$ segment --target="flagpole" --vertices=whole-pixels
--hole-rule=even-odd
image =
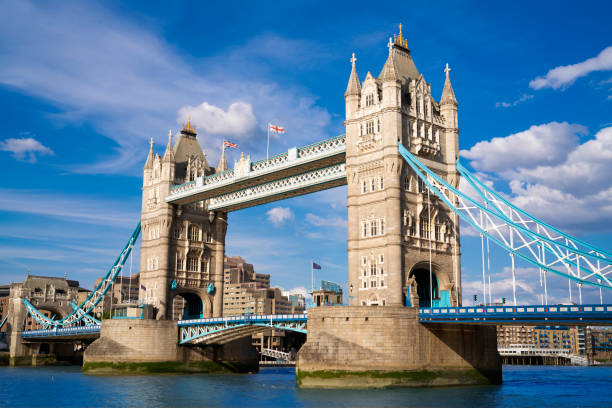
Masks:
[[[267,130],[267,142],[266,159],[270,158],[269,157],[269,144],[270,128],[270,124],[268,121]]]
[[[312,300],[314,303],[314,261],[311,261],[311,293],[313,298]]]

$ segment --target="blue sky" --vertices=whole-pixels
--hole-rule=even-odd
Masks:
[[[370,2],[232,2],[230,6],[197,2],[59,2],[0,1],[0,160],[3,176],[0,185],[0,283],[22,280],[27,270],[34,274],[68,276],[88,286],[109,267],[139,218],[141,177],[150,137],[156,140],[156,150],[162,153],[169,129],[176,131],[191,112],[209,161],[216,166],[223,137],[239,144],[240,150],[231,152],[230,163],[243,151],[257,158],[265,155],[266,123],[270,121],[286,126],[286,135],[271,141],[271,154],[343,133],[344,93],[350,70],[349,56],[355,51],[359,76],[379,73],[387,54],[386,42],[401,21],[416,65],[439,99],[444,79],[443,67],[448,61],[459,106],[461,160],[534,215],[608,250],[612,249],[612,36],[608,25],[612,7],[605,2],[522,2],[473,2],[397,3],[390,7],[376,7]],[[318,277],[346,284],[346,189],[336,189],[229,214],[227,254],[244,256],[260,272],[272,274],[272,283],[287,288],[311,285],[309,263],[312,258],[324,266]],[[462,239],[464,296],[479,291],[480,240],[465,233]],[[492,249],[493,295],[497,298],[509,295],[507,255]],[[519,272],[519,301],[535,302],[541,292],[538,272],[523,265]],[[567,299],[567,282],[552,278],[548,281],[552,300]],[[584,291],[585,301],[599,302],[598,291]],[[612,294],[604,294],[604,300],[612,302]]]

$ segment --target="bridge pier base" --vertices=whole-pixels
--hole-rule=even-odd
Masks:
[[[176,321],[162,320],[119,319],[121,320],[103,320],[100,337],[85,350],[83,367],[84,371],[91,373],[104,373],[155,372],[159,373],[176,372],[257,372],[259,356],[256,350],[250,343],[250,338],[242,339],[220,346],[178,346],[178,329]]]
[[[418,320],[418,309],[402,307],[343,307],[335,306],[308,309],[308,330],[307,341],[298,353],[296,368],[298,386],[306,388],[376,388],[392,386],[432,386],[486,384],[500,384],[502,379],[501,359],[497,351],[496,331],[494,327],[465,324],[421,324]]]

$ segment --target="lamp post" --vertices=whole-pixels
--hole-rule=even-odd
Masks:
[[[349,287],[349,291],[350,295],[349,296],[350,302],[350,306],[352,306],[353,294],[352,296],[353,289],[353,285],[352,283]]]

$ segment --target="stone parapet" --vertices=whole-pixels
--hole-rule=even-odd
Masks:
[[[501,360],[497,352],[495,327],[461,324],[421,324],[418,320],[418,308],[394,307],[321,307],[308,310],[308,332],[307,341],[299,352],[296,367],[298,384],[303,387],[349,387],[419,386],[424,385],[457,385],[501,382]]]

